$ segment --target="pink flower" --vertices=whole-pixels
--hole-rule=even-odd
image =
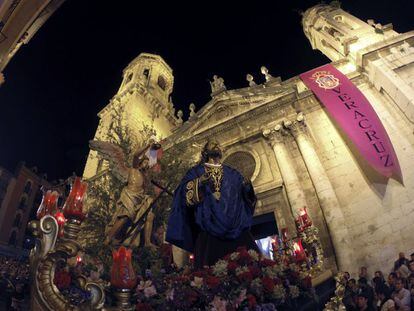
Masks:
[[[144,289],[144,293],[145,297],[149,298],[157,294],[156,288],[153,285]]]
[[[137,286],[137,290],[140,291],[142,291],[146,289],[147,288],[152,286],[152,281],[150,280],[146,280],[148,281],[140,281],[139,285]]]
[[[212,308],[210,309],[213,311],[226,311],[227,301],[218,296],[215,296],[213,300],[210,304]]]
[[[166,296],[167,300],[171,300],[171,302],[174,298],[174,288],[171,290],[167,291]]]

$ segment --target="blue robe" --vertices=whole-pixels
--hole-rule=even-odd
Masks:
[[[194,247],[198,232],[203,231],[221,239],[230,240],[237,239],[243,231],[250,228],[256,200],[251,182],[246,182],[241,174],[236,170],[223,164],[223,177],[220,190],[221,194],[220,198],[217,202],[210,184],[202,185],[199,189],[202,196],[201,202],[192,206],[188,206],[186,200],[186,186],[188,182],[202,176],[205,170],[203,165],[199,164],[188,171],[175,191],[166,234],[166,241],[190,252],[194,252]]]

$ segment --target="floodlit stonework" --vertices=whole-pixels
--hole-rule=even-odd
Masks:
[[[144,53],[142,53],[127,66],[123,72],[123,80],[117,94],[111,99],[109,104],[98,114],[100,121],[94,139],[107,141],[109,132],[114,125],[114,114],[117,114],[121,120],[120,125],[128,127],[133,136],[131,139],[134,144],[139,144],[140,137],[139,132],[146,125],[154,128],[157,132],[157,136],[161,139],[171,135],[172,129],[180,124],[180,118],[174,117],[175,111],[170,97],[173,87],[174,80],[171,69],[160,56]],[[83,174],[85,178],[91,178],[107,167],[107,163],[103,163],[97,152],[91,150],[88,157],[85,169]]]
[[[251,75],[247,76],[246,88],[227,90],[222,79],[216,77],[212,83],[212,99],[197,112],[192,105],[190,119],[183,123],[181,119],[182,113],[176,117],[169,96],[173,86],[172,70],[157,56],[142,54],[124,70],[124,80],[118,93],[108,105],[124,103],[130,112],[128,124],[139,127],[143,124],[153,124],[161,136],[167,137],[164,148],[188,147],[189,154],[182,154],[183,157],[194,157],[192,146],[201,146],[209,137],[215,137],[225,147],[225,161],[235,163],[251,178],[259,199],[256,216],[274,213],[279,230],[285,227],[295,233],[294,219],[299,208],[306,206],[315,225],[319,230],[325,257],[325,268],[334,271],[338,269],[352,271],[362,265],[388,271],[400,250],[410,254],[414,249],[414,31],[400,34],[393,30],[392,25],[381,25],[371,20],[365,23],[334,5],[318,5],[307,10],[303,16],[303,29],[313,48],[319,50],[331,59],[334,66],[348,77],[366,96],[379,116],[392,142],[402,168],[403,182],[381,177],[366,164],[347,138],[331,120],[317,99],[297,76],[285,81],[271,75],[266,68],[262,68],[265,84],[256,84]],[[104,139],[111,120],[107,107],[99,113],[101,120],[95,139]],[[99,173],[97,156],[92,150],[83,176],[90,178]],[[153,57],[150,77],[146,85],[142,76],[147,64],[142,55]],[[155,83],[158,75],[164,75],[167,86],[163,92]],[[134,74],[129,82],[129,72]],[[237,153],[237,161],[231,158]]]
[[[17,1],[13,0],[4,0],[0,2],[0,85],[5,81],[4,76],[2,73],[6,66],[19,49],[24,45],[27,44],[39,29],[47,20],[61,5],[66,0],[21,0]]]

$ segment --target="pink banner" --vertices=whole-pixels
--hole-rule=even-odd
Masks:
[[[387,177],[395,177],[402,181],[401,170],[398,160],[391,142],[378,116],[367,99],[357,87],[343,74],[330,64],[328,64],[299,75],[307,87],[311,89],[337,123],[356,146],[361,154],[373,168],[381,174]]]

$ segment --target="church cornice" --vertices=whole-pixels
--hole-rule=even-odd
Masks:
[[[292,89],[286,93],[282,96],[276,99],[271,100],[266,103],[245,112],[225,122],[216,125],[200,133],[190,136],[188,129],[184,132],[189,133],[181,139],[177,138],[185,133],[181,132],[177,132],[168,137],[166,141],[165,150],[175,145],[183,145],[201,140],[205,140],[212,136],[216,136],[225,131],[231,129],[248,120],[259,116],[265,114],[269,114],[270,112],[282,107],[290,104],[296,100],[296,91]]]

